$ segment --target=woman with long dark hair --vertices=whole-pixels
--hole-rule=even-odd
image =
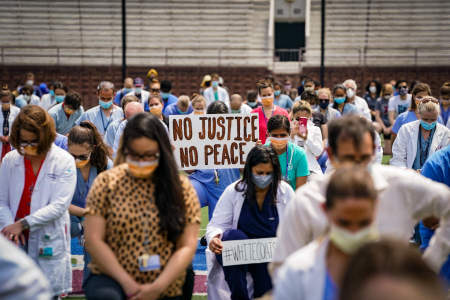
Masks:
[[[117,155],[126,161],[111,170],[101,173],[95,181],[87,198],[88,213],[85,223],[86,248],[93,259],[90,268],[92,273],[86,281],[85,288],[87,299],[182,299],[182,289],[185,277],[185,272],[195,253],[200,221],[200,208],[195,191],[186,177],[179,175],[166,130],[160,120],[147,113],[141,113],[128,120]]]
[[[249,152],[243,174],[243,178],[228,186],[220,198],[210,222],[207,227],[206,237],[209,245],[207,252],[209,269],[208,276],[208,296],[212,299],[250,299],[246,281],[247,271],[251,274],[253,281],[254,297],[259,297],[272,288],[272,284],[266,263],[222,267],[222,241],[231,240],[239,240],[275,237],[278,225],[288,201],[294,197],[294,192],[288,183],[282,180],[279,161],[272,147],[258,145]]]

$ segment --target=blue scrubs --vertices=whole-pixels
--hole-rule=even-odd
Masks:
[[[436,127],[431,130],[431,131],[429,136],[427,140],[424,139],[421,131],[419,127],[419,131],[417,145],[417,150],[415,159],[412,167],[414,170],[418,170],[422,168],[429,155],[429,149],[431,145]]]
[[[103,111],[100,106],[96,106],[83,113],[79,119],[78,118],[77,125],[78,125],[83,121],[87,120],[93,123],[96,127],[101,135],[104,136],[109,125],[116,120],[123,119],[124,115],[122,110],[120,107],[114,106],[110,117],[106,117]]]
[[[169,97],[167,99],[163,99],[163,108],[162,113],[167,116],[166,111],[169,105],[174,104],[172,103],[177,103],[178,99],[177,97],[172,94],[169,94]]]
[[[104,141],[106,145],[112,148],[113,148],[114,144],[115,137],[120,124],[122,121],[122,119],[120,119],[112,122],[107,129],[106,133],[104,137]]]
[[[326,273],[325,284],[324,295],[323,300],[334,300],[338,298],[338,290],[336,285],[333,281],[328,271]]]
[[[70,114],[69,119],[64,111],[63,104],[61,103],[52,107],[48,112],[55,122],[56,131],[61,134],[64,135],[68,134],[70,130],[74,127],[77,121],[81,116],[84,112],[84,110],[82,106],[78,109],[71,115]]]
[[[276,236],[276,232],[279,222],[279,218],[277,208],[273,201],[269,191],[263,202],[262,209],[260,209],[256,202],[253,203],[247,200],[244,201],[239,218],[237,230],[229,230],[223,233],[222,237],[222,241],[231,240],[237,240],[259,238],[268,238]],[[246,274],[249,272],[253,278],[254,286],[254,298],[261,297],[268,291],[272,289],[272,282],[267,267],[268,263],[260,263],[258,264],[240,265],[223,267],[225,278],[231,292],[231,299],[250,299],[248,295]],[[216,255],[218,262],[222,265],[222,259],[221,255]]]
[[[63,149],[64,150],[68,151],[68,138],[65,136],[58,133],[56,133],[56,137],[54,143],[57,146]]]
[[[198,197],[200,201],[201,207],[208,206],[209,221],[211,220],[215,207],[220,197],[227,186],[240,179],[240,174],[239,169],[216,169],[217,173],[217,178],[214,170],[210,169],[206,170],[198,170],[188,176],[191,182],[197,193]]]
[[[171,115],[184,115],[191,114],[193,111],[193,109],[191,105],[189,105],[188,111],[183,113],[184,112],[181,112],[176,104],[178,103],[173,103],[164,108],[164,115],[168,116]]]

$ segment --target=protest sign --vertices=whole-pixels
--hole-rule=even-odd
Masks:
[[[274,249],[275,248],[276,238],[264,238],[260,239],[237,240],[229,241],[222,241],[223,247],[222,254],[223,266],[241,265],[250,264],[263,263],[272,261]]]
[[[175,146],[174,154],[177,162],[182,170],[212,169],[231,168],[244,168],[246,157],[249,152],[255,145],[259,137],[258,114],[232,114],[210,115],[196,115],[195,114],[182,116],[169,116],[169,131],[171,142]]]

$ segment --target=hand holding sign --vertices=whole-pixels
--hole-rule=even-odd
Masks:
[[[206,169],[235,168],[241,168],[245,165],[245,161],[247,154],[254,146],[259,137],[258,118],[258,114],[229,114],[227,115],[202,115],[170,116],[169,129],[171,141],[175,148],[174,154],[181,169],[185,170]]]

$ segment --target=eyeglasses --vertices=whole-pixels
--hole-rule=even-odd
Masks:
[[[37,147],[39,145],[39,141],[35,140],[31,141],[21,141],[20,146],[21,147],[28,147],[26,146]]]
[[[159,159],[160,155],[159,153],[152,153],[138,154],[131,150],[127,149],[124,151],[124,155],[128,157],[132,160],[135,161],[154,161]]]
[[[74,158],[74,159],[82,161],[85,161],[89,159],[91,154],[91,153],[86,154],[82,155],[75,155],[71,153],[70,153]]]

